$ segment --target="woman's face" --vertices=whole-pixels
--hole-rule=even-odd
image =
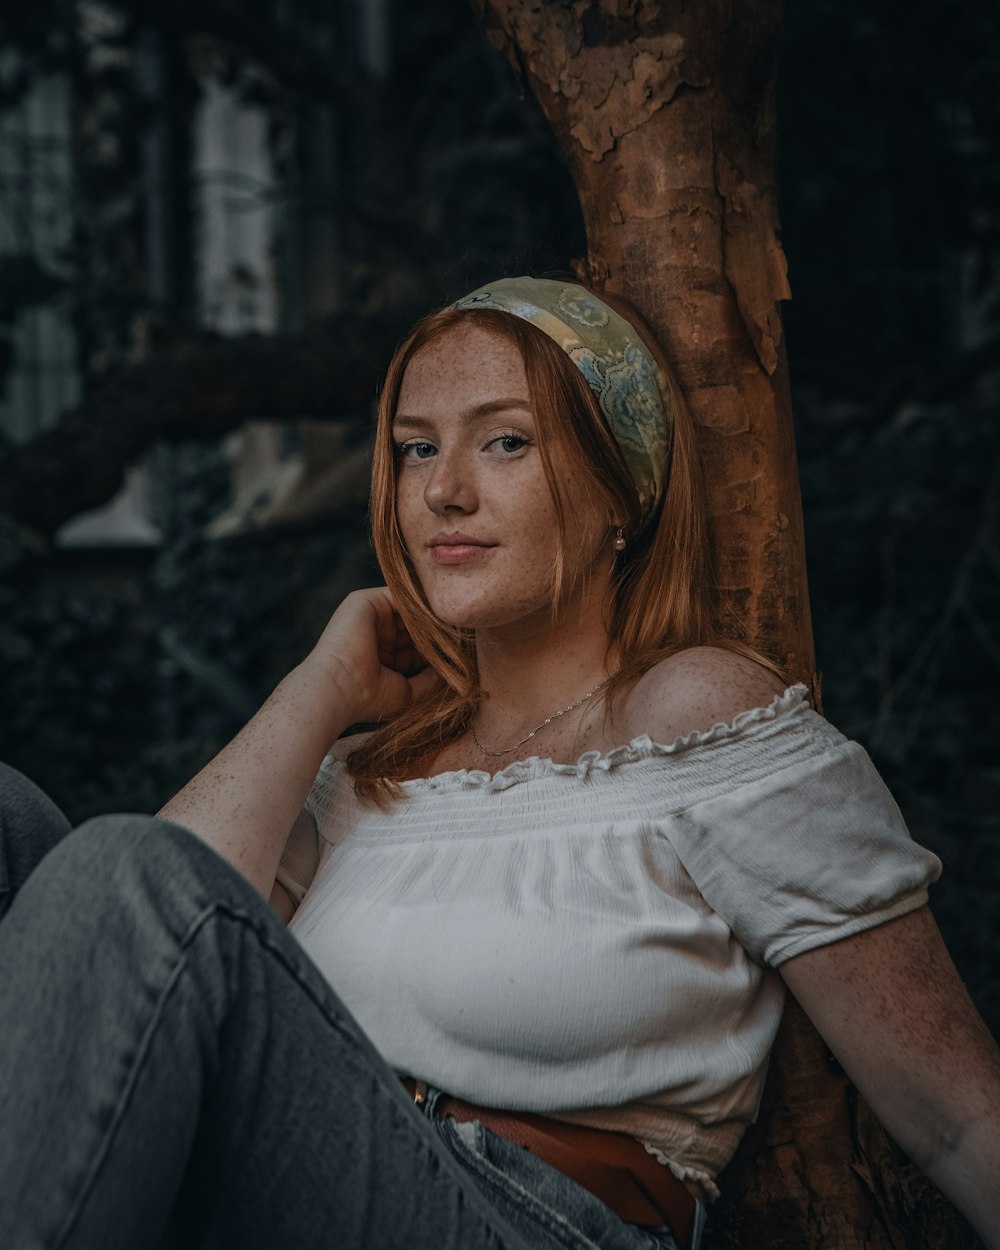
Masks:
[[[397,458],[397,516],[403,539],[433,613],[448,624],[470,628],[496,628],[529,618],[551,619],[554,572],[558,549],[558,517],[536,441],[536,432],[522,357],[514,343],[468,322],[454,327],[418,351],[404,372],[392,432]],[[579,599],[587,579],[601,596],[608,594],[613,557],[606,506],[592,495],[583,473],[567,465],[563,480],[571,511],[564,566],[575,586],[572,597]]]

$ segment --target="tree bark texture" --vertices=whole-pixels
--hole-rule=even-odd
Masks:
[[[801,514],[778,301],[789,296],[783,251],[775,235],[773,72],[780,6],[772,0],[686,5],[634,0],[579,0],[575,3],[473,0],[492,42],[508,56],[539,102],[563,147],[579,194],[588,238],[588,257],[577,268],[587,283],[625,295],[646,317],[674,365],[698,425],[710,488],[719,581],[730,633],[738,630],[815,687]]]
[[[696,421],[709,486],[714,548],[726,625],[783,663],[791,677],[809,684],[817,703],[801,507],[779,302],[790,297],[783,252],[776,235],[774,76],[781,15],[780,0],[705,0],[697,4],[643,0],[471,0],[490,40],[506,56],[547,116],[565,154],[582,204],[589,254],[575,266],[588,285],[622,294],[644,315],[673,363]],[[887,1140],[796,1005],[787,1009],[772,1062],[763,1111],[724,1177],[724,1196],[711,1220],[708,1244],[714,1250],[882,1250],[959,1244],[950,1209]]]

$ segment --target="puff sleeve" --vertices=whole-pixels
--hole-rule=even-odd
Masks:
[[[912,840],[897,806],[864,749],[827,726],[831,734],[818,749],[815,733],[804,737],[801,751],[786,741],[781,767],[708,797],[673,815],[666,832],[681,862],[712,909],[728,924],[736,938],[754,960],[776,966],[793,956],[871,928],[913,910],[927,901],[927,885],[940,876],[941,860]]]

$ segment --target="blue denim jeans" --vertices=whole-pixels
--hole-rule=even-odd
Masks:
[[[129,814],[97,818],[70,833],[56,809],[18,774],[0,769],[0,1244],[6,1250],[134,1250],[402,1248],[409,1250],[677,1250],[669,1231],[625,1224],[587,1190],[482,1126],[435,1119],[436,1089],[419,1108],[262,896],[192,832],[153,818]]]

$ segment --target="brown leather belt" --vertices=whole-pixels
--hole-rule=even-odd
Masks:
[[[508,1140],[525,1148],[599,1198],[624,1221],[654,1227],[668,1224],[682,1250],[689,1250],[694,1227],[695,1199],[679,1179],[645,1150],[638,1141],[622,1133],[563,1122],[532,1113],[521,1113],[484,1108],[444,1094],[435,1105],[435,1116],[463,1122],[476,1121]],[[416,1102],[424,1102],[426,1085],[407,1076],[402,1082]]]

